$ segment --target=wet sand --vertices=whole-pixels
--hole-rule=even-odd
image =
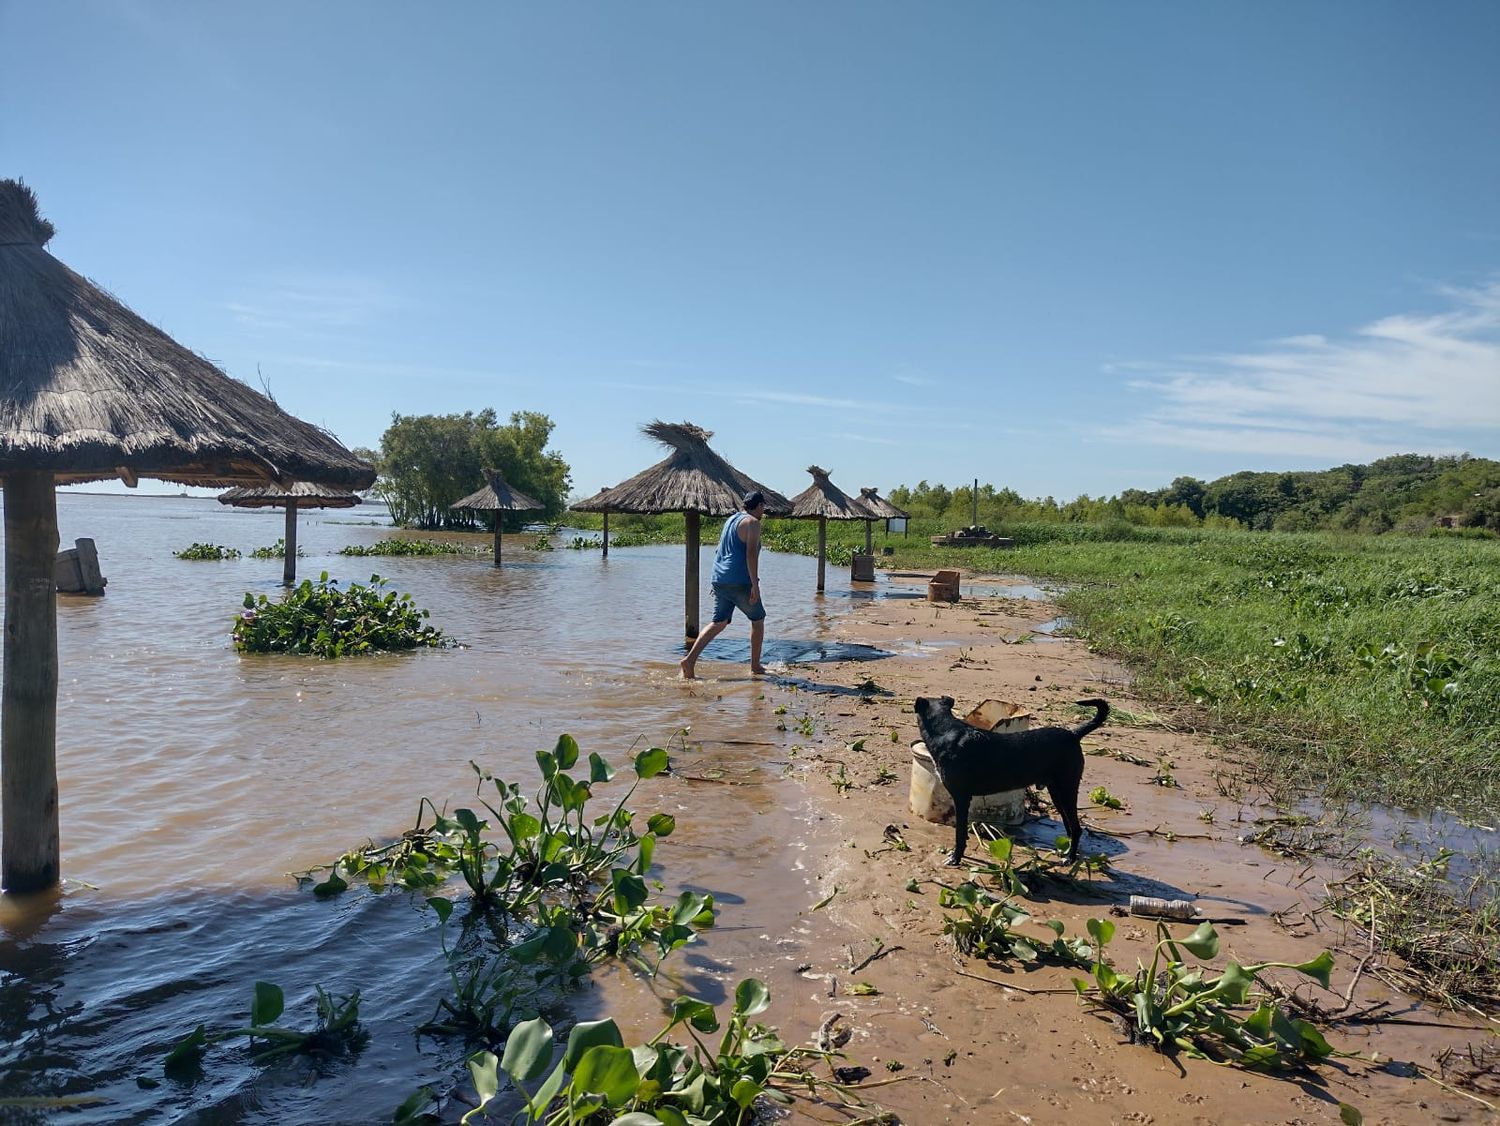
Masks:
[[[987,697],[1019,702],[1036,715],[1033,725],[1082,722],[1075,700],[1095,695],[1139,716],[1152,710],[1132,697],[1128,675],[1077,640],[1034,634],[1055,613],[1044,603],[994,595],[938,605],[894,598],[859,600],[837,617],[836,638],[894,651],[890,660],[786,666],[766,687],[792,720],[812,716],[812,733],[793,731],[793,767],[827,821],[822,854],[806,857],[828,902],[796,937],[772,1015],[790,1040],[805,1040],[834,1012],[855,1032],[845,1051],[877,1080],[901,1079],[867,1096],[908,1122],[1338,1123],[1340,1102],[1357,1107],[1367,1123],[1492,1122],[1486,1106],[1412,1073],[1412,1064],[1435,1072],[1437,1052],[1487,1039],[1478,1021],[1395,996],[1369,971],[1355,985],[1351,1012],[1384,998],[1401,1018],[1453,1026],[1335,1025],[1322,1028],[1335,1049],[1364,1055],[1280,1078],[1158,1053],[1127,1041],[1122,1025],[1080,1004],[1069,982],[1079,971],[994,965],[957,956],[942,936],[937,882],[959,883],[960,873],[943,866],[953,831],[909,813],[910,743],[918,737],[911,702],[916,695],[953,695],[961,713]],[[1161,726],[1127,726],[1114,721],[1085,739],[1084,851],[1106,853],[1112,869],[1080,889],[1056,888],[1029,904],[1035,918],[1062,920],[1069,935],[1083,934],[1089,917],[1112,917],[1119,930],[1110,948],[1117,967],[1131,972],[1154,936],[1154,923],[1122,914],[1131,894],[1190,899],[1219,924],[1221,959],[1300,961],[1330,947],[1336,960],[1331,993],[1292,973],[1281,977],[1330,1010],[1340,1006],[1369,941],[1316,909],[1328,873],[1318,866],[1284,860],[1238,840],[1266,810],[1240,794],[1232,768],[1205,739]],[[1050,809],[1021,829],[1021,840],[1045,848],[1061,830]],[[1101,784],[1125,803],[1119,811],[1091,806],[1086,793]],[[727,665],[709,661],[698,670],[709,678],[734,675]],[[881,944],[888,953],[851,972]],[[969,857],[983,856],[983,846],[971,841]],[[879,992],[854,996],[856,982]],[[1165,770],[1176,786],[1155,780]]]

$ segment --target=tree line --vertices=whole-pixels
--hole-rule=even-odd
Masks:
[[[1391,531],[1421,533],[1438,526],[1500,531],[1500,462],[1466,455],[1444,456],[1401,454],[1363,465],[1348,464],[1322,471],[1278,472],[1241,471],[1208,482],[1182,475],[1158,490],[1129,489],[1113,497],[1081,496],[1071,501],[1025,499],[1012,489],[985,484],[978,489],[978,521],[993,528],[1007,522],[1098,522],[1115,519],[1146,526],[1214,526],[1290,532],[1332,530],[1378,534]],[[968,524],[974,511],[974,487],[931,485],[924,480],[914,487],[900,486],[889,491],[889,499],[915,516]]]
[[[1500,462],[1478,457],[1400,454],[1363,465],[1348,464],[1321,471],[1273,472],[1240,471],[1208,482],[1184,475],[1156,490],[1127,489],[1117,496],[1027,499],[1011,488],[984,484],[977,491],[978,522],[994,528],[1009,522],[1125,522],[1146,526],[1217,527],[1283,531],[1423,532],[1441,526],[1500,532]],[[373,492],[389,505],[394,523],[408,528],[468,530],[493,527],[491,514],[449,508],[456,501],[484,486],[483,468],[499,468],[508,483],[542,503],[539,513],[504,513],[505,529],[515,531],[528,521],[557,521],[567,509],[571,469],[558,451],[547,449],[555,424],[545,413],[517,410],[502,424],[494,408],[459,415],[393,415],[378,450],[355,451],[375,464],[380,477]],[[888,498],[916,518],[969,524],[975,509],[975,489],[967,484],[953,488],[921,480],[915,487],[897,486]]]

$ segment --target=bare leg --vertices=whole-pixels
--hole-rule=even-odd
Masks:
[[[764,618],[751,623],[750,650],[750,665],[752,674],[763,674],[767,671],[762,664],[761,659],[764,636]]]
[[[698,657],[709,642],[725,629],[729,623],[725,622],[715,622],[700,632],[686,656],[679,663],[679,670],[681,679],[695,679],[695,668]]]

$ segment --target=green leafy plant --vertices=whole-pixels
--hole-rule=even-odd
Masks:
[[[185,549],[173,553],[176,558],[195,561],[213,561],[237,559],[241,557],[241,552],[237,549],[210,543],[203,543],[195,542]]]
[[[429,611],[417,609],[409,595],[384,590],[385,581],[372,574],[369,586],[353,583],[344,591],[323,571],[316,583],[306,579],[277,602],[246,592],[243,613],[235,620],[232,631],[236,650],[251,653],[295,653],[329,658],[381,651],[443,646],[449,642],[437,628],[424,624]]]
[[[396,537],[382,540],[370,545],[349,545],[341,548],[339,554],[354,557],[386,556],[405,557],[418,557],[448,555],[472,555],[483,554],[488,550],[482,546],[430,540],[415,540]]]
[[[275,544],[254,549],[250,554],[253,559],[280,559],[285,558],[286,552],[285,538],[278,538]],[[296,553],[298,558],[304,557],[300,546]]]
[[[346,1057],[357,1055],[369,1038],[359,1020],[359,992],[337,997],[317,985],[317,1023],[311,1031],[289,1029],[276,1024],[286,1008],[282,987],[272,983],[256,982],[250,1008],[248,1025],[210,1034],[201,1024],[167,1054],[163,1065],[167,1074],[179,1078],[195,1079],[207,1048],[214,1044],[236,1038],[248,1038],[251,1061],[264,1063],[295,1053]]]
[[[829,1059],[829,1052],[784,1046],[775,1031],[753,1020],[770,1005],[770,992],[762,982],[749,977],[736,986],[732,1013],[715,1048],[701,1038],[721,1031],[720,1018],[709,1004],[688,996],[676,997],[667,1026],[644,1044],[628,1048],[613,1020],[580,1023],[573,1028],[555,1065],[556,1037],[545,1021],[538,1019],[518,1024],[500,1055],[481,1051],[468,1061],[480,1104],[463,1118],[465,1123],[477,1121],[508,1079],[525,1103],[513,1121],[554,1125],[610,1122],[616,1126],[735,1126],[757,1120],[755,1106],[763,1098],[782,1104],[819,1083],[799,1063],[808,1059]],[[690,1047],[667,1041],[674,1029],[686,1034]]]
[[[1123,801],[1109,792],[1106,787],[1100,786],[1089,791],[1089,800],[1094,804],[1102,807],[1119,810],[1123,808]]]
[[[1187,962],[1183,952],[1203,961],[1217,957],[1220,940],[1211,923],[1202,923],[1186,938],[1173,938],[1166,924],[1159,922],[1151,963],[1129,976],[1118,973],[1107,958],[1107,946],[1116,931],[1113,922],[1091,918],[1086,925],[1097,949],[1092,985],[1100,1004],[1126,1018],[1136,1039],[1168,1054],[1182,1051],[1191,1056],[1258,1069],[1276,1070],[1322,1060],[1333,1054],[1333,1048],[1309,1021],[1290,1017],[1260,989],[1260,973],[1275,967],[1302,973],[1327,988],[1334,960],[1328,951],[1304,963],[1266,962],[1242,966],[1232,961],[1218,973]],[[1080,996],[1089,997],[1089,982],[1073,979]]]

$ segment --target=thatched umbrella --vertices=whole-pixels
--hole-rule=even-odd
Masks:
[[[507,485],[500,470],[488,469],[483,470],[487,483],[484,487],[453,504],[449,508],[495,511],[494,548],[494,568],[502,567],[502,524],[504,511],[543,511],[546,505]]]
[[[45,251],[54,227],[40,216],[34,194],[17,180],[0,180],[0,470],[4,491],[6,597],[3,688],[0,698],[0,786],[3,791],[0,885],[10,892],[30,891],[55,885],[60,873],[55,736],[58,675],[54,559],[58,544],[55,484],[119,478],[132,486],[141,475],[208,488],[300,479],[355,489],[371,485],[375,472],[322,430],[288,415],[279,406],[180,345]]]
[[[908,513],[879,495],[874,487],[865,487],[860,489],[859,503],[871,513],[873,519],[909,519]],[[865,553],[870,554],[872,550],[872,536],[871,532],[872,520],[867,518],[865,528],[866,534]]]
[[[807,470],[813,477],[813,484],[793,499],[791,516],[795,519],[818,519],[818,557],[817,590],[823,592],[825,584],[826,544],[827,519],[856,520],[867,520],[871,514],[856,500],[851,498],[831,482],[828,471],[814,465]]]
[[[260,486],[245,486],[233,488],[217,497],[220,503],[236,507],[284,507],[285,516],[283,585],[290,587],[295,584],[297,548],[297,514],[300,509],[320,507],[335,508],[353,507],[360,502],[360,497],[352,491],[313,484],[308,481],[279,484],[268,483]]]
[[[569,507],[577,511],[608,513],[662,514],[668,512],[684,512],[687,539],[685,565],[685,637],[690,641],[698,635],[700,524],[701,516],[726,517],[740,510],[744,495],[757,490],[765,495],[767,515],[790,515],[791,503],[785,496],[759,483],[728,463],[707,445],[713,433],[688,422],[670,424],[657,420],[641,428],[644,434],[672,450],[666,459],[623,482]]]

